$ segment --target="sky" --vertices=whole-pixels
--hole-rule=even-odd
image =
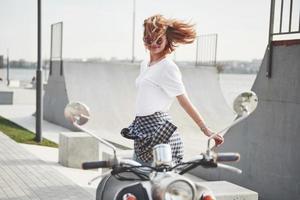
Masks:
[[[161,14],[168,18],[174,18],[184,20],[196,24],[197,35],[217,33],[218,39],[217,60],[249,60],[262,58],[268,42],[269,14],[270,0],[151,0],[135,0],[136,4],[135,23],[135,59],[144,59],[147,55],[142,39],[143,29],[142,25],[145,18],[155,14]],[[51,24],[63,21],[63,58],[92,58],[101,57],[107,59],[114,57],[120,59],[131,59],[132,55],[133,0],[42,0],[42,59],[50,59],[50,36]],[[37,0],[0,0],[0,54],[6,55],[8,48],[10,59],[24,59],[35,62],[37,58]],[[176,52],[176,60],[195,60],[196,48],[196,43],[179,47]]]

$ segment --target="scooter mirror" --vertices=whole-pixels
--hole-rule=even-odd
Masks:
[[[64,115],[67,120],[72,123],[76,123],[78,125],[84,125],[88,121],[90,116],[89,109],[87,106],[80,102],[72,102],[66,105],[64,112]]]
[[[237,115],[234,122],[232,124],[218,132],[217,132],[209,137],[211,138],[208,139],[207,148],[207,153],[209,156],[211,149],[213,149],[217,146],[210,148],[210,141],[213,139],[216,134],[220,134],[224,135],[228,129],[229,129],[249,116],[256,108],[258,103],[258,99],[257,95],[254,92],[250,91],[246,91],[248,92],[243,92],[236,97],[233,103],[233,106],[234,110],[237,114]]]
[[[258,103],[258,99],[256,94],[255,93],[251,91],[247,91],[240,94],[236,97],[233,104],[233,108],[235,112],[236,112],[238,116],[236,117],[240,117],[246,114],[247,115],[251,114],[256,108]]]

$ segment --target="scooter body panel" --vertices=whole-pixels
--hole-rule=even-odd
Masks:
[[[143,181],[131,180],[132,181],[124,180],[120,180],[115,177],[112,175],[108,175],[104,177],[103,178],[97,187],[96,196],[96,200],[105,200],[109,199],[114,200],[122,200],[123,195],[129,193],[133,194],[140,199],[149,200],[147,190],[142,186]],[[130,178],[138,178],[134,173],[128,172],[124,172],[126,173],[122,173],[122,176]]]

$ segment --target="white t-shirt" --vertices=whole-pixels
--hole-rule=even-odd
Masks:
[[[157,63],[149,67],[148,64],[148,60],[143,61],[140,66],[140,73],[136,80],[137,94],[136,100],[135,111],[136,116],[141,116],[150,115],[158,111],[167,112],[176,96],[180,95],[185,93],[185,89],[184,85],[182,81],[182,76],[180,71],[178,67],[170,58],[166,57]]]

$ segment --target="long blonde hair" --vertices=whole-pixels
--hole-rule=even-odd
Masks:
[[[163,53],[166,54],[173,52],[178,45],[179,44],[189,44],[193,42],[195,40],[196,36],[196,32],[193,24],[190,24],[180,20],[174,19],[167,19],[161,15],[158,14],[150,17],[144,20],[144,37],[143,35],[144,42],[148,37],[152,38],[156,38],[161,37],[164,33],[166,36],[167,40],[167,44],[165,48]]]

